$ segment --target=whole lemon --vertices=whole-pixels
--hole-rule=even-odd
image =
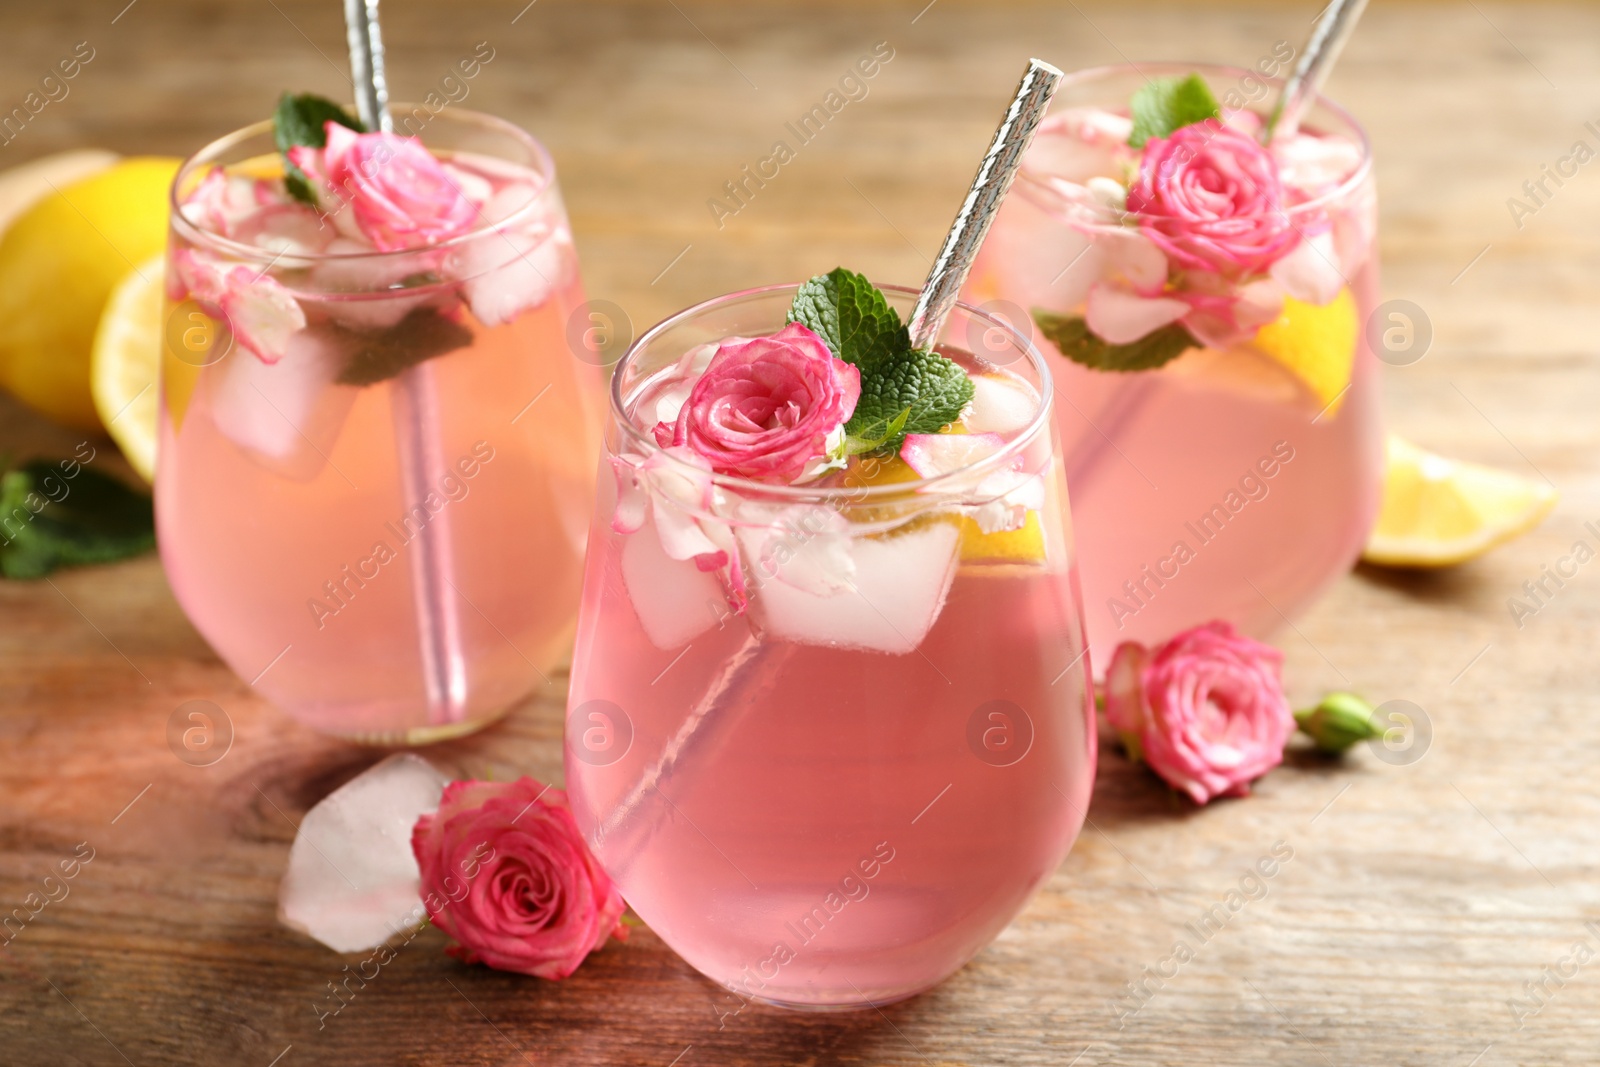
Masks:
[[[164,248],[168,216],[167,193],[180,162],[172,158],[138,157],[125,159],[47,195],[18,217],[0,240],[0,384],[32,407],[68,426],[93,431],[101,429],[90,388],[90,361],[96,327],[111,290],[134,265],[143,263]]]

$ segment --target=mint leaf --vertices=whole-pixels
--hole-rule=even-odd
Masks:
[[[793,301],[786,321],[801,323],[816,332],[838,358],[864,370],[880,362],[895,359],[910,349],[909,332],[881,292],[862,276],[839,266],[827,274],[814,277],[801,286]]]
[[[365,132],[362,123],[333,101],[311,94],[296,95],[285,92],[280,98],[274,114],[274,137],[277,148],[283,156],[286,188],[291,195],[313,206],[317,206],[317,199],[306,174],[288,159],[288,149],[295,146],[322,148],[326,143],[326,122],[333,121],[358,132]]]
[[[316,328],[331,336],[347,353],[346,362],[337,379],[341,385],[366,386],[391,378],[421,362],[467,346],[473,341],[473,333],[469,327],[431,307],[415,308],[393,326],[381,330],[359,331],[333,323],[328,323]]]
[[[1035,309],[1032,315],[1042,334],[1058,348],[1062,355],[1086,367],[1107,371],[1140,371],[1158,368],[1199,343],[1178,323],[1168,324],[1133,342],[1119,345],[1110,344],[1092,333],[1083,318],[1075,316],[1061,316]]]
[[[861,275],[840,267],[806,281],[794,298],[786,321],[803,324],[817,333],[839,359],[857,366],[861,376],[861,397],[846,427],[847,454],[896,452],[907,433],[935,433],[959,418],[975,389],[962,367],[931,351],[912,351],[908,329],[880,291]]]
[[[1139,88],[1131,97],[1130,106],[1133,125],[1129,146],[1140,149],[1152,137],[1166,137],[1181,127],[1221,116],[1220,106],[1203,79],[1196,73],[1183,78],[1154,79]]]
[[[846,425],[846,436],[869,438],[875,433],[883,433],[881,451],[898,450],[906,434],[934,434],[958,419],[974,393],[974,386],[963,368],[948,359],[933,352],[907,350],[900,359],[879,364],[870,375],[863,369],[861,396],[851,420]]]
[[[60,567],[110,561],[140,554],[155,546],[152,503],[149,496],[131,489],[116,479],[73,463],[78,468],[73,476],[67,476],[64,465],[38,459],[0,476],[0,574],[13,579],[38,579]]]
[[[890,420],[877,419],[857,427],[857,433],[853,435],[847,430],[840,452],[843,457],[875,452],[883,449],[892,440],[898,441],[903,438],[905,427],[912,410],[908,406]]]

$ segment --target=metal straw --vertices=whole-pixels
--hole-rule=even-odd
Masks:
[[[1049,105],[1063,75],[1059,69],[1036,58],[1030,60],[1017,91],[1004,116],[930,272],[911,315],[909,326],[912,345],[918,350],[933,347],[999,207],[1020,166],[1024,152]]]
[[[1292,136],[1326,79],[1367,4],[1367,0],[1332,0],[1320,18],[1291,76],[1287,79],[1261,135],[1262,143],[1270,143],[1274,138]]]
[[[391,392],[395,436],[406,515],[401,526],[416,525],[415,548],[409,558],[430,725],[456,724],[465,718],[467,690],[458,612],[450,576],[453,558],[448,513],[428,510],[425,500],[438,491],[438,477],[446,470],[430,362],[412,365],[397,378]],[[378,19],[378,0],[344,0],[348,42],[359,118],[368,129],[392,132],[393,124],[388,110],[383,48]]]

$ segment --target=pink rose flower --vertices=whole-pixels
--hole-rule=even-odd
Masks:
[[[1292,249],[1300,238],[1283,209],[1283,190],[1272,155],[1251,137],[1213,119],[1180,128],[1167,137],[1147,141],[1137,177],[1127,192],[1127,210],[1137,215],[1141,231],[1182,269],[1214,272],[1233,278],[1262,272]]]
[[[715,472],[774,482],[791,482],[814,460],[826,455],[828,438],[852,416],[860,394],[859,369],[833,356],[821,338],[806,326],[795,322],[769,337],[724,340],[694,385],[674,425],[659,423],[653,432],[662,448],[685,444],[709,462]]]
[[[412,847],[420,869],[423,901],[434,924],[458,943],[447,951],[469,963],[482,962],[493,968],[553,979],[567,977],[610,936],[627,936],[620,919],[625,902],[584,844],[563,792],[526,777],[511,783],[456,781],[445,787],[437,813],[420,817],[413,831]]]
[[[340,201],[330,206],[330,213],[347,206],[357,229],[379,252],[424,247],[470,230],[479,212],[432,154],[416,138],[384,133],[357,133],[333,121],[326,123],[326,147],[320,150],[298,145],[288,150],[290,160],[312,177],[318,192]]]
[[[1282,653],[1276,649],[1239,635],[1228,622],[1214,621],[1179,634],[1153,651],[1131,641],[1117,647],[1105,679],[1105,708],[1108,720],[1135,757],[1141,756],[1158,775],[1202,805],[1218,795],[1247,796],[1250,782],[1281,762],[1284,746],[1296,726],[1281,684]]]

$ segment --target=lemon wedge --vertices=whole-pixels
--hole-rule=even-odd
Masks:
[[[1022,526],[1015,530],[1001,531],[985,534],[976,522],[970,518],[963,516],[960,521],[961,530],[960,557],[963,562],[981,561],[988,562],[1038,563],[1046,559],[1045,534],[1037,511],[1029,511]]]
[[[1260,329],[1253,342],[1255,348],[1290,371],[1310,388],[1330,417],[1337,413],[1350,382],[1357,339],[1356,303],[1347,287],[1329,305],[1317,306],[1286,298],[1283,311],[1278,319]]]
[[[161,331],[163,307],[163,256],[157,255],[130,272],[112,289],[95,335],[91,360],[91,389],[97,414],[134,469],[148,481],[153,481],[157,443],[158,375],[162,345]]]
[[[1386,566],[1417,568],[1445,567],[1463,562],[1536,527],[1553,509],[1558,495],[1551,486],[1496,469],[1438,456],[1392,434],[1388,439],[1385,484],[1381,512],[1362,557],[1366,562]]]
[[[0,239],[0,383],[30,406],[67,425],[89,431],[101,428],[90,386],[90,359],[95,330],[110,292],[134,264],[142,263],[164,247],[168,216],[167,192],[180,161],[154,157],[123,159],[44,196],[18,216]]]

